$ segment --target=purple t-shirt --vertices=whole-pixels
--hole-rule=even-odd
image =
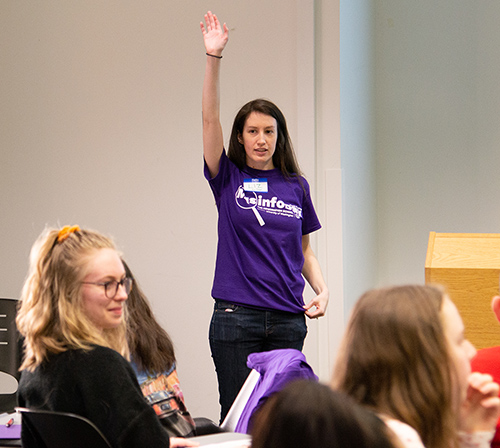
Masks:
[[[233,303],[256,308],[276,310],[298,313],[304,312],[302,296],[305,282],[301,274],[304,261],[302,249],[302,236],[321,228],[310,197],[309,186],[306,180],[302,177],[302,184],[296,179],[285,179],[279,169],[265,170],[257,170],[246,166],[242,171],[227,158],[223,150],[218,173],[212,180],[206,163],[204,171],[214,195],[219,214],[218,225],[218,246],[212,297]]]

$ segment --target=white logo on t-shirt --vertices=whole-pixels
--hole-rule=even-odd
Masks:
[[[292,204],[288,204],[274,196],[268,200],[261,195],[257,195],[254,191],[245,191],[244,187],[240,185],[237,190],[235,196],[236,203],[240,208],[247,209],[252,209],[261,226],[265,224],[259,212],[260,211],[286,217],[294,217],[298,219],[302,219],[302,208]]]

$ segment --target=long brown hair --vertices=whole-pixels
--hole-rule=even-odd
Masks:
[[[264,99],[256,99],[245,104],[238,112],[234,120],[229,143],[228,153],[228,157],[238,168],[242,169],[246,164],[246,155],[244,147],[239,138],[242,134],[245,123],[249,115],[253,112],[261,113],[272,117],[276,119],[278,131],[276,147],[273,157],[273,165],[278,168],[285,177],[298,177],[300,181],[301,172],[293,148],[287,127],[286,119],[280,109],[273,103]]]
[[[456,393],[453,388],[454,365],[450,356],[441,316],[444,293],[441,289],[431,286],[408,285],[369,291],[359,299],[354,308],[343,339],[334,371],[332,386],[345,392],[359,403],[367,406],[380,413],[404,422],[417,430],[426,448],[449,448],[456,443]]]
[[[133,287],[127,299],[128,320],[127,339],[132,359],[137,365],[140,370],[151,372],[160,373],[170,369],[174,365],[176,360],[172,341],[168,334],[157,321],[155,317],[149,302],[126,262],[122,260],[127,276],[133,278]]]

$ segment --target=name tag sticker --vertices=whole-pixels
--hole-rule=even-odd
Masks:
[[[267,193],[268,191],[268,185],[267,178],[253,178],[251,179],[244,179],[244,184],[243,186],[245,191],[259,192],[263,193]]]

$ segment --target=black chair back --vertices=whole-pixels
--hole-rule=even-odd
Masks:
[[[20,336],[15,323],[18,300],[10,298],[0,298],[0,413],[7,412],[12,412],[17,405],[17,387],[20,376],[19,368],[21,361],[21,345]]]
[[[81,416],[75,414],[22,408],[16,408],[17,412],[20,412],[22,416],[23,431],[29,431],[32,437],[36,439],[38,446],[48,448],[111,448],[111,446],[102,433],[91,421]]]

